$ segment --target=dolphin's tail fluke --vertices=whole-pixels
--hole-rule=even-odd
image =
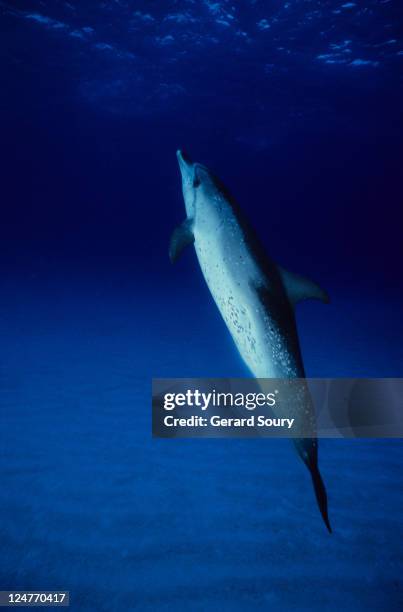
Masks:
[[[328,513],[327,493],[318,466],[318,444],[316,438],[293,438],[293,442],[300,457],[309,471],[311,476],[317,502],[321,514],[324,522],[329,532],[332,533]]]
[[[325,487],[317,464],[308,466],[311,475],[318,506],[325,524],[329,532],[332,533],[332,529],[329,521],[328,512],[327,495]]]

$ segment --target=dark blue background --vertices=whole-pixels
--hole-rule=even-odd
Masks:
[[[125,255],[140,263],[143,277],[149,269],[166,274],[166,244],[172,225],[184,216],[174,150],[183,146],[197,159],[214,168],[247,211],[273,256],[303,271],[322,274],[353,287],[362,282],[388,290],[397,284],[402,253],[399,227],[401,144],[402,63],[398,3],[367,2],[342,10],[336,2],[294,2],[287,10],[277,3],[240,3],[235,13],[223,2],[222,11],[236,14],[236,31],[248,32],[248,43],[215,22],[222,14],[185,2],[113,2],[105,4],[86,2],[76,6],[59,3],[34,9],[36,3],[22,2],[18,10],[3,5],[3,89],[2,98],[3,182],[2,243],[9,254],[30,254],[67,260],[97,255]],[[318,58],[329,53],[329,45],[349,40],[348,64],[327,64]],[[197,21],[180,24],[166,18],[181,14]],[[255,25],[264,17],[273,25],[263,32]],[[161,46],[154,41],[172,35],[174,42]],[[351,66],[357,58],[378,65]],[[141,11],[155,20],[148,22],[134,15]],[[82,33],[78,26],[94,28],[91,34]],[[96,49],[99,44],[110,44],[111,50]],[[87,38],[75,38],[74,31]]]
[[[219,175],[247,213],[273,260],[320,282],[331,295],[331,306],[304,303],[297,314],[306,369],[309,376],[398,376],[402,374],[402,190],[401,167],[403,41],[401,33],[401,8],[397,0],[354,2],[173,1],[1,2],[1,117],[0,328],[3,351],[0,369],[3,453],[1,588],[69,588],[76,609],[175,609],[186,604],[196,611],[218,603],[220,609],[282,608],[287,609],[397,609],[401,591],[401,442],[321,442],[321,463],[328,490],[334,534],[330,540],[320,522],[307,475],[286,442],[183,441],[173,444],[150,440],[150,381],[152,376],[247,375],[201,277],[194,254],[189,250],[173,269],[167,255],[170,232],[185,216],[175,152],[180,146]]]

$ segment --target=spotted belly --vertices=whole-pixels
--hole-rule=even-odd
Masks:
[[[242,358],[254,376],[258,378],[279,377],[293,377],[298,375],[298,369],[289,352],[283,335],[277,324],[273,321],[254,288],[256,270],[251,263],[248,270],[247,263],[242,267],[234,265],[234,261],[225,261],[221,252],[210,244],[210,250],[207,246],[196,249],[203,274],[212,295]]]

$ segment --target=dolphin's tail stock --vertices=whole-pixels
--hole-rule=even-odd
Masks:
[[[317,502],[321,515],[330,534],[332,530],[328,515],[328,510],[327,495],[324,483],[321,476],[318,466],[318,446],[316,438],[294,438],[293,441],[299,455],[310,472]]]

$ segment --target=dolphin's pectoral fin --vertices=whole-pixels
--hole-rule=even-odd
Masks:
[[[194,242],[193,225],[193,219],[186,219],[183,223],[174,230],[171,236],[169,248],[169,256],[172,263],[176,261],[182,252],[184,248]]]
[[[317,299],[325,303],[329,303],[330,300],[328,294],[312,281],[302,276],[293,273],[279,266],[277,266],[285,288],[289,298],[292,303],[295,304],[304,299]]]

